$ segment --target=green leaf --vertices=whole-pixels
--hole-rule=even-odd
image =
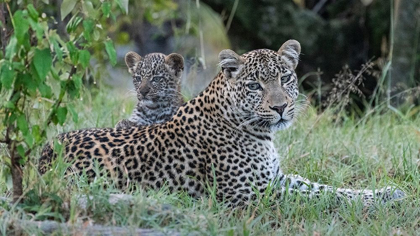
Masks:
[[[71,60],[73,64],[77,64],[78,58],[78,51],[72,41],[68,41],[66,45],[70,55]]]
[[[128,44],[130,41],[130,35],[126,32],[122,32],[118,34],[115,41],[116,41],[117,44],[124,45]]]
[[[18,145],[17,148],[18,154],[22,157],[21,160],[24,160],[25,152],[24,147],[22,145]],[[20,164],[22,164],[21,162]]]
[[[117,0],[117,2],[121,9],[124,10],[127,15],[128,12],[128,5],[129,1],[127,0]]]
[[[32,128],[32,134],[35,140],[35,142],[40,142],[42,140],[41,133],[39,125],[33,125]]]
[[[84,12],[89,18],[96,19],[97,15],[97,11],[95,10],[91,1],[82,1],[82,7]]]
[[[83,35],[88,42],[90,42],[92,39],[91,35],[93,31],[94,27],[94,21],[89,19],[88,20],[84,20],[83,23],[83,29],[84,27]]]
[[[53,142],[53,146],[54,152],[59,153],[61,153],[63,151],[63,147],[62,143],[60,143],[56,138]]]
[[[9,125],[16,121],[17,115],[16,117],[16,113],[12,113],[9,117],[9,119],[4,121],[6,121],[5,125],[6,124],[10,124]]]
[[[22,114],[17,117],[17,125],[19,129],[22,133],[24,135],[26,135],[28,132],[28,124],[27,122],[24,114]]]
[[[33,147],[34,143],[34,139],[32,134],[30,133],[29,133],[25,135],[24,138],[27,145],[31,148]]]
[[[61,11],[61,20],[65,20],[63,19],[73,10],[75,6],[78,1],[76,0],[63,0],[60,11]]]
[[[51,120],[55,126],[56,125],[57,125],[58,122],[56,114],[56,110],[54,109],[53,108],[51,115],[52,115]]]
[[[7,89],[10,89],[12,86],[15,76],[15,72],[11,67],[10,63],[6,62],[7,63],[4,63],[1,69],[0,80],[1,84]]]
[[[44,29],[41,24],[42,23],[39,23],[33,20],[34,19],[29,19],[29,22],[31,26],[31,28],[35,30],[37,39],[40,41],[43,39],[44,35]]]
[[[52,92],[51,87],[45,84],[45,83],[41,83],[38,85],[38,89],[43,97],[47,98],[51,98],[52,96]]]
[[[24,16],[23,12],[21,10],[17,10],[19,11],[16,11],[13,17],[13,18],[15,25],[14,32],[16,36],[17,40],[20,44],[25,44],[25,34],[27,34],[29,29],[29,25],[28,21]]]
[[[111,20],[112,18],[112,22],[116,22],[116,15],[115,14],[111,12],[110,15]]]
[[[72,99],[79,96],[79,91],[76,87],[76,85],[74,80],[70,80],[72,81],[68,81],[66,88],[66,90],[68,94],[68,96]]]
[[[5,182],[7,189],[7,190],[11,191],[13,188],[13,182],[11,173],[10,168],[9,169],[7,165],[6,164],[5,169],[4,167],[2,171],[3,173],[3,180],[7,180]],[[3,159],[4,161],[6,160],[4,159]]]
[[[8,101],[7,101],[4,106],[6,108],[14,109],[15,107],[16,106],[12,103],[14,102]]]
[[[27,74],[19,75],[19,79],[21,79],[23,84],[25,87],[29,92],[31,94],[35,96],[36,94],[36,90],[38,86],[38,81],[33,78],[32,77],[30,74],[26,73]]]
[[[98,41],[100,38],[100,30],[99,32],[98,28],[95,28],[93,33],[93,37],[94,41]]]
[[[34,66],[39,77],[41,81],[44,81],[46,77],[46,76],[50,69],[52,65],[52,61],[51,54],[50,50],[47,48],[40,50],[39,49],[35,49],[35,53],[32,63],[33,61]]]
[[[85,50],[81,50],[79,53],[79,61],[81,65],[82,65],[84,69],[85,68],[89,66],[90,59],[90,55],[89,51]]]
[[[21,97],[21,93],[15,93],[15,95],[13,95],[13,96],[10,100],[11,102],[16,103]]]
[[[59,81],[61,80],[60,75],[58,74],[60,70],[61,69],[55,68],[57,67],[52,67],[50,72],[51,72],[52,77],[56,80]]]
[[[36,90],[38,86],[38,81],[32,77],[29,73],[24,73],[26,74],[19,73],[16,81],[15,86],[19,86],[22,85],[24,89],[28,89],[26,90],[31,94],[35,96],[36,94]]]
[[[111,8],[111,4],[108,2],[104,2],[102,5],[102,11],[104,15],[104,16],[108,18],[110,13]]]
[[[58,122],[61,125],[63,125],[66,119],[67,112],[67,108],[65,107],[59,107],[57,110],[56,114]]]
[[[74,75],[72,79],[73,79],[73,81],[75,88],[79,91],[81,89],[82,85],[82,76],[80,75],[76,75],[78,74]]]
[[[6,47],[6,53],[5,57],[8,59],[10,59],[14,57],[17,51],[17,40],[15,36],[13,35],[10,39],[8,45]]]
[[[66,28],[67,32],[70,33],[74,32],[77,28],[79,24],[83,21],[83,18],[76,15],[74,15],[70,20],[67,25]]]
[[[15,93],[12,98],[3,105],[5,108],[14,109],[15,109],[15,105],[21,97],[20,93]],[[9,117],[8,122],[8,124],[10,124],[15,121],[16,117],[16,113],[13,112]]]
[[[113,45],[113,42],[111,40],[107,40],[105,43],[105,45],[106,51],[109,57],[111,63],[114,67],[116,64],[116,53],[115,49]]]
[[[63,52],[57,41],[55,39],[51,39],[53,45],[54,51],[56,55],[57,60],[60,62],[62,61],[63,53]]]
[[[75,110],[72,104],[70,104],[67,106],[72,116],[72,120],[76,123],[78,123],[78,114]]]
[[[27,7],[28,12],[31,18],[36,22],[38,21],[38,19],[39,15],[37,11],[32,4],[29,4]]]

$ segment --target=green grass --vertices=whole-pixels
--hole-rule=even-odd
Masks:
[[[74,179],[74,185],[68,186],[63,176],[66,165],[62,163],[57,165],[56,170],[40,177],[34,168],[38,155],[33,157],[30,164],[25,168],[24,179],[28,197],[23,204],[14,207],[0,201],[0,234],[9,235],[11,231],[7,226],[8,221],[17,219],[36,220],[52,219],[56,221],[78,223],[90,220],[96,224],[123,226],[130,228],[151,228],[165,232],[175,230],[182,234],[195,233],[202,235],[393,235],[399,233],[406,235],[419,235],[420,229],[420,180],[419,166],[420,138],[420,115],[401,117],[389,111],[378,109],[361,118],[344,117],[337,119],[330,109],[318,115],[313,108],[308,108],[299,118],[293,127],[287,130],[278,132],[275,144],[282,159],[282,167],[285,173],[294,173],[322,183],[342,187],[374,189],[388,185],[395,185],[405,190],[408,197],[397,205],[388,204],[372,208],[367,211],[361,204],[354,204],[348,207],[331,205],[328,196],[318,200],[296,199],[292,196],[270,205],[265,201],[257,202],[243,209],[231,209],[209,197],[194,199],[183,193],[170,193],[164,188],[159,191],[136,191],[132,193],[135,198],[134,203],[129,205],[122,203],[111,205],[106,201],[109,194],[118,192],[107,179],[97,179],[93,184],[87,184],[85,178]],[[84,96],[82,101],[76,103],[79,114],[79,123],[68,122],[64,128],[52,128],[49,133],[50,137],[60,132],[89,127],[111,127],[121,118],[127,117],[135,103],[135,99],[116,93],[109,89]],[[80,194],[88,194],[94,198],[87,203],[87,210],[77,208],[75,203]],[[5,179],[0,179],[0,196],[10,196],[10,183]],[[35,229],[28,227],[24,232],[33,235],[43,235]],[[6,170],[3,163],[0,163],[0,176],[4,175]]]

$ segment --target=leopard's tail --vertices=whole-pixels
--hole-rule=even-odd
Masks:
[[[54,152],[53,148],[53,144],[54,143],[50,142],[43,147],[40,159],[39,158],[38,170],[41,175],[45,174],[51,167],[53,161],[57,158],[57,154]]]

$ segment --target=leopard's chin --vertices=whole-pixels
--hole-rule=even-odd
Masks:
[[[293,123],[293,119],[288,119],[280,118],[272,127],[274,128],[271,128],[275,131],[282,130],[289,128]]]

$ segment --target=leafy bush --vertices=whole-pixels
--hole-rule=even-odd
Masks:
[[[28,159],[41,144],[45,142],[47,130],[50,124],[64,125],[69,114],[76,123],[79,118],[73,107],[74,101],[78,98],[83,87],[83,81],[91,77],[98,77],[90,63],[94,58],[96,62],[101,62],[107,57],[112,65],[116,65],[116,53],[112,41],[107,36],[108,25],[115,21],[118,14],[127,11],[129,1],[125,0],[114,1],[110,0],[86,0],[82,1],[70,0],[64,0],[60,8],[62,21],[67,19],[66,32],[62,34],[58,33],[56,20],[42,12],[38,9],[45,9],[46,5],[42,3],[35,5],[26,1],[0,1],[0,9],[7,9],[8,16],[1,11],[0,24],[2,31],[2,49],[0,53],[0,118],[1,122],[0,129],[1,136],[0,141],[6,150],[0,157],[7,165],[13,180],[13,195],[16,202],[23,194],[22,183],[22,168]],[[44,118],[46,110],[48,114]]]

